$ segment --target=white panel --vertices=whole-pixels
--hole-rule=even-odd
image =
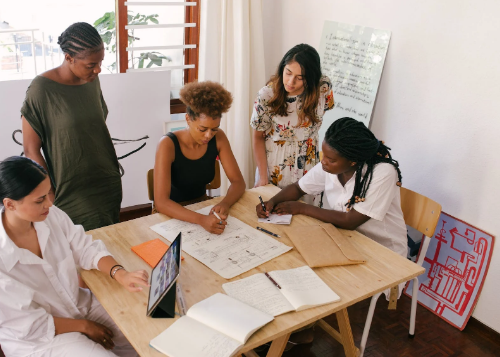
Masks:
[[[100,76],[101,86],[105,100],[109,109],[107,124],[112,137],[120,139],[136,139],[148,135],[147,144],[143,149],[119,161],[125,170],[125,174],[122,178],[123,192],[122,207],[126,207],[150,202],[147,194],[146,177],[147,171],[154,166],[154,159],[157,144],[162,135],[164,121],[169,120],[170,116],[170,71],[164,71],[157,73],[108,74]],[[32,80],[0,81],[0,160],[13,155],[21,155],[22,147],[14,143],[11,137],[14,130],[21,128],[20,111],[26,91]],[[121,156],[141,146],[144,141],[126,144],[116,145],[117,156]],[[22,134],[16,137],[22,142]]]

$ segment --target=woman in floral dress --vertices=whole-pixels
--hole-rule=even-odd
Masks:
[[[306,44],[299,44],[287,52],[279,64],[276,74],[272,76],[268,84],[259,91],[255,103],[250,125],[253,129],[253,151],[257,165],[255,187],[271,183],[281,188],[297,181],[319,162],[318,133],[324,112],[334,107],[332,88],[329,78],[321,75],[320,57],[314,48]]]

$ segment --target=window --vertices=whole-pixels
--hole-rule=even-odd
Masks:
[[[115,0],[78,0],[74,1],[60,0],[43,1],[35,0],[25,0],[21,1],[2,1],[0,16],[0,80],[30,79],[41,73],[58,66],[62,63],[64,56],[57,43],[58,37],[68,26],[75,22],[87,22],[91,24],[108,12],[114,12]],[[110,67],[116,60],[116,55],[108,51],[105,56],[104,63],[105,68]],[[112,73],[113,72],[103,68],[103,73]]]
[[[119,72],[171,70],[171,113],[185,113],[185,107],[179,100],[179,90],[186,83],[196,80],[198,76],[198,55],[200,19],[199,9],[201,0],[169,2],[130,1],[118,0],[118,38]]]

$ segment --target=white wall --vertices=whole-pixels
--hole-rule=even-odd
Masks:
[[[271,76],[285,51],[302,41],[318,48],[324,20],[344,22],[391,30],[392,36],[370,129],[391,147],[393,155],[400,162],[404,185],[441,203],[444,211],[496,236],[500,236],[500,210],[496,205],[500,200],[500,137],[500,49],[498,45],[500,2],[496,0],[484,0],[480,2],[448,0],[432,0],[410,1],[386,0],[371,1],[363,0],[340,1],[314,0],[275,0],[264,2],[264,24],[266,63],[266,74]],[[473,316],[500,333],[500,283],[500,243],[496,243],[487,278]]]

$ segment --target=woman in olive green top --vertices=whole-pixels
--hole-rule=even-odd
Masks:
[[[36,77],[28,89],[22,109],[23,146],[26,155],[46,168],[49,173],[55,196],[55,205],[67,213],[75,224],[82,224],[86,231],[118,222],[122,191],[118,160],[110,135],[105,122],[108,112],[101,90],[98,76],[104,56],[104,47],[100,36],[91,25],[84,23],[75,23],[63,32],[58,42],[65,55],[63,64]]]

